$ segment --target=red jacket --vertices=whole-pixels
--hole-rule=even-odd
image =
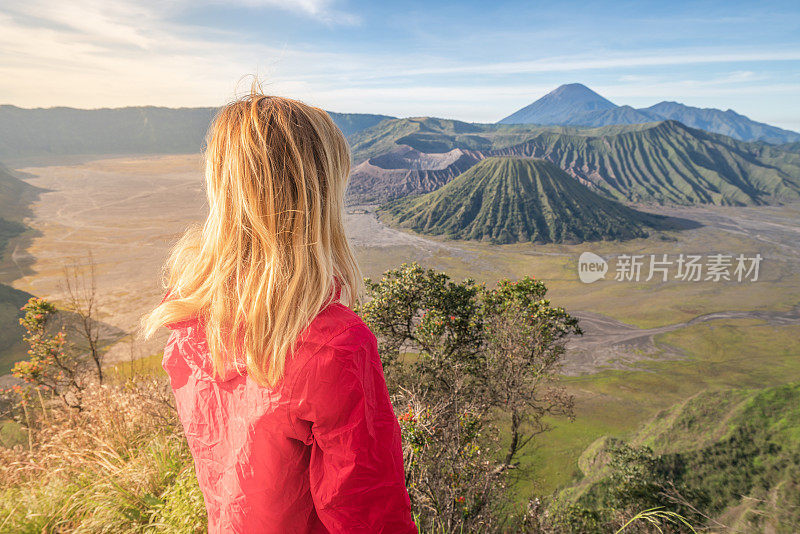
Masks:
[[[231,366],[222,377],[214,378],[203,330],[195,318],[171,325],[172,332],[164,352],[163,366],[169,375],[179,415],[194,459],[197,478],[205,499],[210,533],[416,533],[405,483],[399,426],[390,402],[374,335],[353,311],[338,303],[326,307],[311,323],[292,357],[287,359],[284,379],[273,389],[262,387],[248,377],[243,366]]]

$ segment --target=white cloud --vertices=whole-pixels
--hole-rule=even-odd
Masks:
[[[237,3],[242,5],[255,6],[260,6],[277,7],[287,9],[295,9],[313,15],[319,14],[329,9],[331,2],[328,0],[237,0],[232,3]]]
[[[296,88],[302,82],[304,71],[346,70],[353,61],[337,54],[308,52],[244,41],[240,35],[205,28],[200,29],[169,22],[169,16],[178,11],[183,0],[163,3],[133,2],[105,2],[97,0],[76,0],[66,3],[32,0],[0,12],[0,100],[22,106],[62,105],[93,107],[145,104],[184,106],[218,104],[232,97],[238,80],[245,74],[260,74],[276,88]],[[329,2],[305,0],[298,3],[299,8],[322,18],[327,17]]]
[[[800,61],[800,50],[751,52],[752,51],[730,52],[713,52],[701,50],[687,50],[682,52],[673,50],[656,51],[639,54],[599,53],[591,57],[555,57],[531,61],[504,62],[452,65],[447,64],[398,72],[397,76],[453,74],[493,74],[498,75],[597,70],[602,69],[701,64],[782,61]]]
[[[324,22],[333,24],[352,25],[360,23],[361,19],[357,15],[339,10],[335,9],[332,0],[205,0],[205,3],[212,4],[212,3],[229,5],[236,4],[247,7],[261,7],[276,8],[305,14],[316,18]]]

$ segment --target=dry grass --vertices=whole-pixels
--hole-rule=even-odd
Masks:
[[[55,404],[38,410],[31,451],[24,445],[0,449],[0,532],[203,532],[205,528],[205,513],[202,496],[196,481],[191,457],[171,403],[171,394],[161,378],[139,378],[135,381],[92,388],[84,395],[85,409],[81,414]]]

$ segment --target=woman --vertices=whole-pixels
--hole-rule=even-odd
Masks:
[[[206,184],[210,211],[203,227],[187,231],[174,250],[167,267],[167,296],[145,320],[145,334],[150,336],[162,325],[172,329],[162,363],[170,378],[178,413],[189,442],[212,533],[286,533],[301,532],[416,533],[405,486],[399,426],[391,406],[374,336],[352,309],[361,278],[343,229],[343,200],[351,159],[344,136],[324,111],[293,100],[254,93],[221,109],[210,129],[206,154]]]

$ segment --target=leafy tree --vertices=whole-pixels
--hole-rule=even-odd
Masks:
[[[96,266],[91,251],[88,255],[87,268],[80,267],[77,262],[64,266],[62,286],[65,296],[64,313],[60,312],[55,305],[44,299],[33,297],[20,309],[25,312],[19,323],[27,330],[23,340],[30,346],[28,359],[16,363],[12,371],[13,375],[30,385],[36,391],[46,417],[42,391],[57,395],[65,405],[80,411],[82,407],[82,394],[90,381],[103,382],[101,339],[101,323],[97,320],[99,304],[96,286]]]
[[[546,428],[541,419],[547,414],[572,414],[572,399],[553,383],[568,335],[580,332],[575,319],[543,298],[547,290],[543,284],[528,277],[516,283],[505,280],[490,290],[471,279],[454,282],[445,274],[413,263],[386,272],[380,281],[365,280],[369,298],[359,311],[378,337],[388,384],[396,406],[404,436],[407,484],[421,527],[449,530],[481,531],[499,527],[504,508],[508,469],[531,439]],[[511,442],[503,453],[496,424],[506,415],[511,418]]]
[[[79,358],[69,351],[65,350],[66,338],[63,326],[54,324],[58,311],[52,303],[40,298],[33,297],[20,309],[26,313],[20,320],[20,324],[25,328],[26,332],[23,339],[30,347],[28,351],[29,358],[15,363],[11,374],[29,384],[38,391],[44,390],[56,394],[66,406],[80,410],[82,393],[86,386]]]
[[[563,415],[573,417],[573,398],[555,383],[568,336],[581,334],[577,319],[571,316],[562,308],[554,307],[545,298],[547,290],[544,283],[528,276],[518,281],[500,280],[495,289],[485,291],[483,299],[484,333],[484,367],[482,375],[483,395],[492,406],[497,408],[510,419],[511,438],[504,461],[505,468],[513,467],[520,451],[537,435],[548,429],[543,417],[547,415]]]

